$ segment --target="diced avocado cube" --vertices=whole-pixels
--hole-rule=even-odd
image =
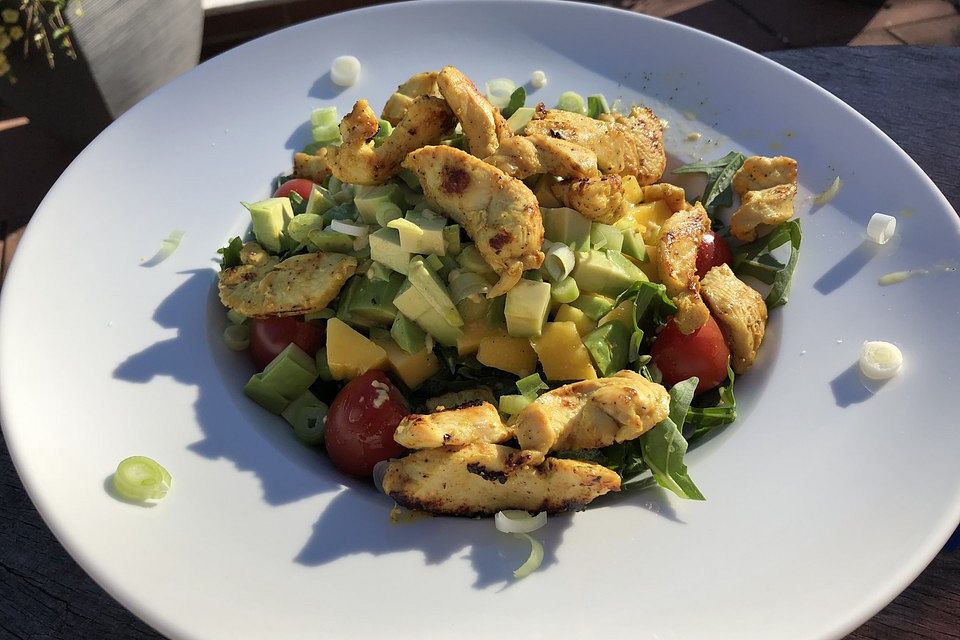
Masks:
[[[622,231],[613,226],[601,223],[593,222],[591,225],[591,247],[597,249],[613,250],[620,251],[623,243]]]
[[[447,322],[441,314],[436,310],[419,289],[406,282],[393,302],[399,311],[417,324],[426,332],[430,334],[439,342],[445,346],[456,346],[457,341],[462,335],[462,329],[454,326]]]
[[[350,279],[344,292],[341,297],[337,316],[343,321],[353,325],[365,327],[390,326],[397,314],[397,310],[393,302],[404,282],[404,277],[400,274],[391,272],[387,280],[369,279],[365,277],[354,277]]]
[[[248,210],[251,216],[254,235],[258,243],[270,252],[277,253],[281,252],[281,239],[288,223],[293,217],[293,209],[289,198],[284,197],[280,198],[270,198],[254,203],[242,203]]]
[[[413,258],[410,263],[408,271],[408,278],[410,282],[424,297],[430,304],[444,319],[451,326],[458,327],[463,325],[463,320],[456,308],[445,285],[433,269],[421,258]]]
[[[460,226],[455,224],[446,226],[443,230],[443,235],[446,248],[446,254],[453,256],[455,256],[459,254],[461,250],[461,241]]]
[[[295,344],[291,343],[272,360],[262,372],[262,383],[271,388],[284,397],[291,401],[300,395],[310,387],[318,376],[315,358],[308,355]]]
[[[328,190],[319,185],[314,185],[311,190],[310,196],[308,200],[305,212],[310,214],[321,215],[325,213],[336,205],[336,202]]]
[[[420,211],[409,211],[404,218],[389,222],[388,227],[399,229],[401,248],[411,253],[445,255],[446,251],[444,236],[444,229],[447,225],[447,219],[427,209]]]
[[[646,260],[646,248],[641,234],[631,229],[626,229],[622,231],[623,241],[621,251],[624,254],[641,261]]]
[[[353,248],[353,239],[351,236],[329,229],[320,230],[312,229],[307,234],[308,239],[322,252],[345,253],[349,253]]]
[[[252,376],[244,387],[244,393],[255,402],[267,410],[278,415],[288,406],[290,401],[274,389],[272,385],[268,385],[263,382],[263,373],[257,373]]]
[[[598,293],[612,297],[618,296],[629,288],[634,282],[647,280],[646,275],[637,267],[617,251],[606,251],[592,250],[587,252],[580,252],[576,253],[577,263],[571,275],[576,281],[581,291]]]
[[[573,307],[582,310],[587,317],[595,322],[614,308],[615,301],[603,295],[591,293],[582,293],[576,300],[569,304]]]
[[[399,312],[414,321],[433,308],[430,304],[414,286],[408,281],[402,285],[394,302]]]
[[[549,311],[551,299],[551,286],[547,283],[522,279],[507,293],[504,311],[508,334],[515,337],[532,337],[539,336],[541,332]]]
[[[507,119],[506,123],[514,133],[520,133],[532,119],[535,113],[535,109],[530,107],[520,107]]]
[[[370,251],[372,259],[390,268],[399,273],[406,275],[412,254],[402,248],[400,232],[396,229],[390,228],[381,228],[369,236]]]
[[[584,251],[589,249],[591,236],[591,221],[573,209],[563,207],[559,208],[541,208],[544,228],[545,238],[551,241],[565,244],[577,251]]]
[[[369,279],[372,280],[388,281],[395,272],[381,263],[376,261],[372,261],[364,275]]]
[[[611,322],[598,327],[583,338],[583,343],[589,352],[594,363],[602,376],[609,376],[623,369],[627,366],[631,335],[631,331],[621,322]]]
[[[370,186],[357,185],[354,201],[358,214],[366,224],[378,224],[377,214],[385,209],[394,209],[399,213],[405,205],[405,197],[399,184],[392,183],[382,185]]]
[[[460,253],[457,257],[458,262],[463,269],[485,276],[495,277],[496,274],[483,258],[475,244],[470,243],[463,246]]]
[[[423,349],[425,342],[426,334],[417,324],[402,313],[398,313],[390,329],[390,334],[393,339],[401,349],[410,354],[416,353]]]

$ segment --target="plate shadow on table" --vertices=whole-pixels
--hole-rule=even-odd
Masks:
[[[192,452],[212,460],[223,458],[232,462],[240,471],[252,471],[260,481],[264,502],[274,506],[283,505],[316,495],[340,489],[341,485],[325,473],[324,462],[317,453],[297,442],[287,430],[277,429],[270,416],[256,414],[257,406],[239,407],[229,393],[229,389],[240,389],[252,371],[245,353],[237,354],[225,349],[221,334],[224,327],[211,320],[213,306],[218,304],[214,270],[199,269],[180,273],[188,277],[157,308],[152,318],[161,327],[178,330],[176,337],[158,342],[129,357],[114,370],[114,378],[144,384],[159,376],[168,376],[182,384],[195,387],[197,395],[194,407],[197,424],[203,432],[203,439],[188,446]],[[305,467],[311,481],[303,482]],[[266,428],[257,429],[258,422],[265,422]],[[264,446],[263,437],[267,438],[270,446]]]

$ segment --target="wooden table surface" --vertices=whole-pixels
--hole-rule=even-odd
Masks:
[[[960,47],[884,47],[832,48],[783,51],[770,54],[771,58],[820,84],[869,118],[910,154],[941,189],[955,209],[960,209]],[[155,639],[160,636],[113,600],[80,569],[46,528],[22,487],[5,446],[0,447],[0,638],[35,639],[66,639],[109,638],[118,640]],[[847,638],[861,640],[921,638],[935,640],[960,639],[960,537],[955,535],[953,543],[940,553],[910,587],[894,601]]]

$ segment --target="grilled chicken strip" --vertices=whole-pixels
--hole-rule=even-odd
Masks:
[[[546,453],[557,450],[594,449],[637,438],[665,418],[669,412],[669,395],[664,387],[648,380],[635,372],[625,370],[608,377],[582,381],[566,385],[545,393],[518,413],[512,425],[521,449]]]
[[[327,156],[329,147],[321,147],[314,155],[300,152],[295,153],[293,167],[293,175],[298,178],[304,178],[312,181],[318,184],[323,183],[331,174],[330,168]]]
[[[429,415],[411,414],[402,419],[394,434],[394,440],[406,448],[415,449],[434,448],[444,446],[460,446],[478,442],[501,443],[512,438],[512,431],[503,424],[498,411],[491,403],[479,401],[451,409],[442,409]]]
[[[700,282],[697,275],[696,262],[697,253],[704,233],[710,229],[710,221],[705,211],[699,202],[692,207],[673,214],[662,226],[657,247],[657,258],[660,278],[678,309],[674,319],[682,334],[689,334],[705,324],[709,317],[709,312],[700,295]]]
[[[449,146],[426,146],[409,153],[402,166],[415,172],[427,199],[441,211],[461,224],[473,240],[484,259],[500,276],[500,280],[486,295],[490,299],[504,294],[518,282],[524,270],[538,268],[545,258],[541,250],[544,231],[538,203],[534,194],[522,182],[469,154]]]
[[[498,109],[491,104],[468,77],[455,67],[447,66],[442,69],[437,78],[437,83],[441,94],[461,124],[471,154],[480,158],[486,158],[495,152],[502,141],[513,136],[513,133]]]
[[[739,240],[750,241],[756,239],[756,227],[762,224],[775,225],[790,219],[794,213],[794,202],[797,192],[797,164],[794,159],[782,156],[772,157],[753,156],[746,159],[742,167],[735,175],[733,181],[734,190],[741,196],[741,206],[731,215],[731,234]]]
[[[724,264],[712,268],[701,281],[701,290],[706,302],[719,324],[731,351],[732,369],[739,374],[744,373],[752,366],[764,336],[768,314],[766,305],[759,293],[737,278],[728,265]]]
[[[502,141],[494,154],[484,158],[484,161],[495,166],[511,176],[522,179],[538,174],[548,174],[562,177],[581,178],[589,178],[599,175],[596,155],[585,147],[566,141],[539,135],[513,136]]]
[[[421,96],[431,96],[440,97],[437,81],[438,72],[434,71],[416,73],[398,87],[397,91],[392,94],[385,105],[381,115],[382,119],[388,121],[392,126],[397,126],[414,100]]]
[[[447,447],[420,450],[389,463],[382,484],[383,490],[402,506],[437,514],[457,516],[482,516],[508,509],[520,509],[534,512],[545,511],[549,513],[581,509],[598,496],[620,489],[620,478],[618,474],[600,465],[576,460],[548,458],[538,466],[531,466],[529,453],[494,444],[476,443],[459,448]]]
[[[249,317],[259,317],[297,315],[322,309],[337,296],[345,281],[356,272],[357,258],[335,253],[310,253],[293,256],[281,262],[275,257],[271,256],[256,242],[248,242],[241,250],[241,265],[220,271],[218,285],[220,300],[227,307]]]
[[[678,186],[667,183],[659,183],[641,187],[643,197],[642,202],[646,203],[661,200],[667,205],[671,212],[676,213],[684,209],[688,208],[684,189]]]
[[[662,123],[650,109],[634,107],[629,115],[614,115],[611,122],[591,118],[585,115],[559,110],[538,109],[534,119],[527,124],[524,131],[528,135],[540,135],[566,140],[587,148],[596,154],[598,168],[603,174],[634,175],[641,186],[651,184],[660,179],[666,166],[666,159],[663,143]]]
[[[584,216],[599,223],[612,224],[621,218],[625,212],[625,199],[621,177],[617,175],[606,175],[598,178],[575,180],[566,180],[552,184],[550,188],[554,196],[566,206],[576,210]]]
[[[340,128],[343,144],[338,147],[325,147],[321,149],[332,174],[344,182],[363,185],[373,185],[385,183],[400,170],[401,163],[408,153],[425,145],[436,144],[445,132],[450,131],[455,124],[453,114],[442,99],[429,96],[421,96],[411,103],[403,118],[388,138],[379,147],[375,147],[371,139],[378,130],[377,117],[366,100],[359,100],[349,114],[341,121]]]

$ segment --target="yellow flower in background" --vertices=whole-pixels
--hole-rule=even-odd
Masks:
[[[14,41],[18,41],[23,37],[24,33],[23,29],[19,26],[14,26],[9,29],[9,34],[10,38]]]
[[[19,20],[19,12],[14,9],[6,9],[0,12],[0,16],[5,23],[10,24],[16,24]]]
[[[8,35],[4,34],[0,34],[0,51],[4,50],[11,44],[11,39]]]
[[[10,65],[5,55],[0,52],[0,78],[8,73],[10,69]]]

